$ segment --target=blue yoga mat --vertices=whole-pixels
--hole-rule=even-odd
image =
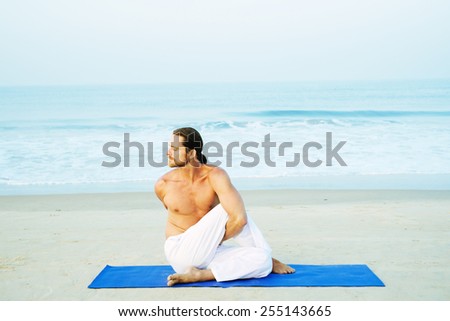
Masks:
[[[283,287],[384,287],[383,282],[365,265],[298,265],[292,264],[291,266],[297,271],[292,274],[271,274],[264,278],[259,278],[245,279],[223,282],[209,281],[184,284],[177,284],[173,287]],[[153,266],[111,266],[107,265],[99,274],[88,287],[93,289],[104,288],[156,288],[167,287],[167,276],[174,273],[173,269],[169,266],[165,265]]]

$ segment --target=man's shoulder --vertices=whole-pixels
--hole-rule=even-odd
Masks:
[[[222,168],[217,166],[211,165],[207,164],[209,165],[206,165],[208,170],[208,173],[207,173],[209,177],[213,177],[228,176],[227,172]]]
[[[210,168],[208,174],[208,178],[211,184],[220,183],[218,184],[225,182],[223,181],[228,181],[230,180],[228,175],[226,171],[222,168],[214,166],[210,166]]]
[[[155,185],[155,192],[161,192],[164,188],[167,182],[171,180],[173,180],[175,173],[176,168],[164,174],[156,180]]]
[[[164,174],[160,177],[159,177],[157,181],[167,181],[174,178],[177,172],[177,169],[175,168]]]

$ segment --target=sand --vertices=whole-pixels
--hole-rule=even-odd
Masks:
[[[163,252],[166,212],[153,193],[87,194],[31,196],[0,196],[0,220],[1,232],[0,255],[0,300],[133,300],[184,300],[229,300],[288,301],[307,300],[322,301],[337,300],[450,300],[450,294],[450,233],[450,191],[422,191],[376,190],[370,191],[304,190],[242,191],[247,209],[263,232],[273,249],[274,256],[287,263],[306,264],[367,264],[387,285],[383,288],[346,288],[342,287],[322,288],[170,288],[148,289],[87,289],[88,285],[105,265],[140,265],[167,264]]]

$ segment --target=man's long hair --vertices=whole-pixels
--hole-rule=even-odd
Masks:
[[[207,163],[207,159],[205,155],[202,154],[203,145],[203,141],[201,136],[199,132],[195,129],[191,127],[184,127],[173,130],[173,134],[183,137],[185,141],[181,143],[189,150],[195,149],[197,158],[200,163],[205,164]]]

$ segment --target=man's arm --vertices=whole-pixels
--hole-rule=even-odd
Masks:
[[[247,222],[247,217],[243,201],[239,193],[232,184],[228,175],[222,168],[215,168],[209,175],[210,184],[216,193],[222,206],[228,214],[229,218],[226,227],[225,235],[223,240],[229,239],[240,233]]]
[[[155,193],[160,200],[163,204],[166,209],[167,209],[167,207],[165,203],[164,204],[165,188],[165,183],[164,179],[160,178],[155,182],[154,189]]]

